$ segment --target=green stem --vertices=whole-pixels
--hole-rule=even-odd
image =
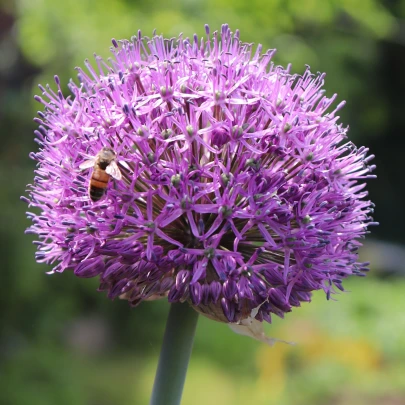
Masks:
[[[154,383],[150,405],[180,405],[185,378],[192,349],[194,337],[198,318],[198,313],[187,304],[174,303],[171,306],[168,318],[157,370]]]

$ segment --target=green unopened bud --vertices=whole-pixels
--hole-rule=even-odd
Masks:
[[[182,209],[186,210],[190,208],[191,201],[189,197],[186,197],[182,199],[180,205]]]
[[[176,174],[176,175],[171,176],[171,184],[175,187],[177,188],[180,184],[181,180],[181,178],[180,174]]]
[[[86,232],[89,234],[91,234],[95,233],[97,229],[95,227],[91,226],[87,226],[86,228]]]
[[[148,229],[153,230],[155,229],[155,225],[154,222],[150,221],[148,222],[146,222],[145,225]]]
[[[137,132],[139,136],[144,137],[148,136],[148,128],[144,125],[142,125],[142,126],[138,128]]]
[[[231,216],[233,212],[232,208],[229,207],[224,205],[225,206],[221,206],[219,211],[225,219]]]
[[[232,132],[233,136],[235,139],[239,139],[242,136],[243,132],[243,128],[241,126],[237,125],[235,125],[234,127],[233,125]]]
[[[242,125],[242,127],[243,131],[247,131],[247,133],[254,133],[256,130],[256,128],[250,124],[248,123],[246,123]]]
[[[308,161],[312,161],[314,157],[314,155],[311,151],[306,157],[307,162]]]
[[[215,249],[213,248],[206,248],[204,252],[204,256],[209,259],[211,259],[215,257]]]
[[[194,132],[194,128],[190,125],[189,124],[186,128],[187,133],[191,138],[194,137],[195,133]]]
[[[260,167],[260,160],[254,159],[255,158],[250,158],[246,160],[245,167],[250,167],[254,169],[254,170],[258,170]]]
[[[166,86],[161,86],[160,89],[160,94],[164,97],[165,97],[167,93],[167,89]]]
[[[161,96],[164,97],[171,96],[173,94],[173,90],[172,87],[169,86],[168,88],[165,86],[161,86],[160,91]]]
[[[241,275],[246,277],[250,277],[251,276],[251,272],[249,270],[245,269],[246,270],[242,270]]]
[[[173,135],[173,131],[170,129],[166,129],[161,132],[161,136],[165,139],[167,139]]]
[[[224,187],[228,187],[227,186],[231,178],[231,175],[230,174],[222,173],[221,176],[221,180],[223,184]]]
[[[286,123],[283,130],[285,133],[289,131],[292,127],[289,123]]]
[[[294,247],[296,240],[296,238],[294,237],[288,237],[286,238],[287,246],[290,247]]]
[[[156,161],[156,157],[154,153],[153,152],[149,152],[147,155],[147,157],[150,163],[154,163]]]
[[[312,220],[312,218],[308,215],[306,215],[302,220],[303,224],[307,224],[311,222]]]

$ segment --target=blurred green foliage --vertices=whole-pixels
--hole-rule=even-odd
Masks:
[[[348,283],[353,293],[340,296],[338,302],[326,303],[323,293],[315,294],[314,301],[296,310],[285,320],[276,320],[273,325],[266,328],[270,336],[294,340],[295,345],[280,343],[271,348],[245,337],[236,335],[226,326],[201,318],[198,326],[194,350],[184,394],[184,404],[202,405],[207,403],[243,405],[250,402],[259,405],[315,404],[389,404],[392,398],[405,398],[403,379],[405,371],[405,336],[397,325],[404,325],[405,319],[402,309],[405,304],[405,279],[397,284],[369,279],[364,289],[364,280],[356,279]],[[44,338],[33,341],[15,341],[5,362],[4,375],[0,384],[0,391],[9,404],[70,405],[146,404],[150,395],[158,356],[161,327],[151,330],[138,342],[104,348],[94,351],[85,346],[66,344],[66,337],[61,333],[53,339]],[[161,313],[156,322],[163,323],[161,317],[168,311],[164,302],[148,303],[149,315],[153,317],[153,311]],[[138,330],[148,326],[151,322],[139,317],[134,311],[132,321]],[[110,304],[117,315],[118,305]],[[131,336],[136,338],[137,331],[133,330]],[[125,322],[120,332],[125,330]]]
[[[402,187],[397,185],[403,162],[397,156],[405,142],[401,135],[405,127],[404,103],[405,81],[400,80],[405,65],[404,34],[405,0],[388,1],[378,0],[207,0],[150,1],[113,0],[4,0],[0,5],[0,182],[0,252],[2,259],[2,290],[0,350],[0,403],[15,405],[78,405],[143,404],[148,402],[168,307],[164,301],[147,303],[134,310],[123,301],[109,302],[104,295],[96,292],[97,280],[78,280],[71,274],[45,276],[46,267],[35,264],[31,238],[22,234],[29,223],[24,217],[26,206],[18,201],[26,184],[32,181],[34,164],[27,158],[29,151],[34,150],[32,118],[39,106],[32,101],[32,95],[38,93],[36,83],[51,83],[56,72],[64,84],[75,75],[74,68],[95,53],[107,58],[111,38],[129,38],[140,29],[147,36],[155,29],[166,36],[203,34],[205,22],[215,31],[226,21],[233,29],[240,28],[242,41],[260,43],[266,48],[277,48],[276,63],[293,63],[293,71],[302,72],[305,64],[310,64],[313,71],[327,71],[326,89],[349,102],[342,113],[342,121],[351,125],[350,136],[355,142],[369,145],[377,157],[379,181],[369,183],[371,199],[378,204],[376,219],[383,223],[374,233],[381,239],[403,243],[405,238],[399,219],[403,204]],[[277,344],[274,349],[234,334],[224,325],[201,318],[198,328],[195,348],[185,389],[184,404],[324,404],[397,404],[405,402],[405,340],[403,332],[404,279],[384,278],[386,268],[372,269],[377,277],[347,282],[353,293],[339,295],[339,303],[327,302],[322,294],[316,294],[314,301],[268,327],[269,335],[296,341],[296,346]]]

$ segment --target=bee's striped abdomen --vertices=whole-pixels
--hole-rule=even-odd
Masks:
[[[89,190],[89,193],[91,200],[95,202],[101,199],[105,192],[105,188],[103,188],[91,186]]]
[[[101,199],[104,194],[108,184],[110,177],[104,170],[100,168],[96,165],[93,171],[89,187],[89,194],[92,201],[97,201]]]

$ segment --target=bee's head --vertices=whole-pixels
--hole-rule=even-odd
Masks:
[[[116,158],[116,154],[114,150],[112,148],[108,147],[103,147],[99,153],[100,159],[100,160],[105,161],[110,161]]]

